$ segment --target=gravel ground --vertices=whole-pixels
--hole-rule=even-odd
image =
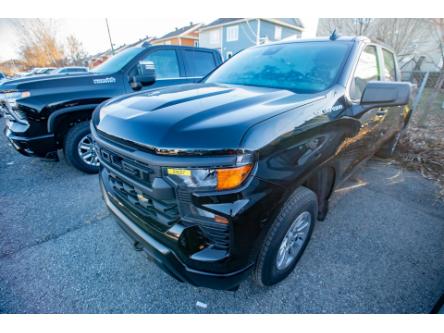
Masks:
[[[328,219],[317,224],[312,240],[300,262],[289,278],[272,288],[262,289],[254,285],[250,279],[242,283],[237,292],[217,291],[192,286],[178,282],[161,271],[140,252],[136,252],[108,212],[100,196],[97,176],[83,174],[69,167],[64,160],[59,163],[24,157],[15,152],[0,135],[0,311],[4,313],[354,313],[428,313],[444,290],[444,204],[436,200],[437,186],[415,173],[405,171],[387,162],[373,159],[360,169],[353,178],[334,194]],[[207,303],[207,308],[197,307],[196,302]]]

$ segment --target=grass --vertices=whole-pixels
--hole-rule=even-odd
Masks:
[[[395,156],[396,160],[402,165],[409,169],[419,171],[425,178],[437,181],[441,189],[439,196],[444,200],[444,110],[442,106],[444,102],[444,93],[440,92],[431,109],[426,111],[427,102],[432,92],[432,89],[426,89],[417,108],[413,114],[408,127],[401,138]]]

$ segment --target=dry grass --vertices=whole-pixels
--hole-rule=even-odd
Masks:
[[[437,181],[441,188],[440,197],[444,201],[444,111],[441,107],[444,100],[444,94],[441,94],[429,112],[425,112],[424,106],[430,91],[426,91],[422,100],[423,102],[419,104],[418,109],[413,115],[408,128],[404,133],[400,140],[395,156],[396,160],[403,166],[411,170],[419,171],[425,178]]]

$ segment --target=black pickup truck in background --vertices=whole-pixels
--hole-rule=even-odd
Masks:
[[[91,130],[100,161],[100,184],[106,203],[126,232],[133,238],[135,247],[146,251],[162,269],[178,279],[195,285],[221,289],[234,289],[252,271],[259,285],[274,285],[291,273],[308,243],[316,221],[324,219],[328,210],[328,201],[335,188],[361,163],[376,153],[387,157],[392,153],[402,130],[407,126],[411,112],[411,85],[400,81],[399,68],[393,50],[363,37],[332,37],[328,39],[285,41],[253,47],[240,52],[198,83],[161,88],[111,100],[98,107],[92,116]]]
[[[141,46],[129,48],[117,54],[104,63],[88,72],[70,76],[62,75],[36,76],[7,81],[0,85],[0,107],[5,114],[6,121],[5,134],[15,149],[24,155],[58,159],[57,150],[63,149],[67,160],[76,168],[89,173],[94,173],[98,171],[99,162],[94,151],[90,134],[89,123],[93,110],[102,102],[116,96],[143,90],[178,84],[196,82],[222,63],[221,55],[216,50],[200,48],[167,45],[155,46],[145,44]]]

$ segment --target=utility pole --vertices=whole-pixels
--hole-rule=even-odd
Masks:
[[[114,56],[114,49],[112,41],[109,27],[108,20],[107,18],[105,19],[106,23],[107,29],[110,42],[111,46],[112,53]]]

